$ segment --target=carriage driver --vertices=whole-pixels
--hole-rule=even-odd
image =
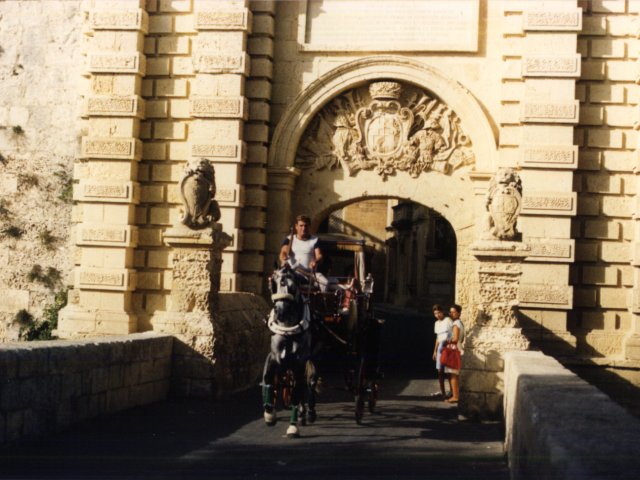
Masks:
[[[282,266],[288,261],[293,268],[299,273],[306,277],[316,268],[323,258],[319,245],[318,237],[310,234],[310,228],[311,218],[305,215],[297,215],[295,225],[295,233],[283,240],[279,256]],[[319,272],[315,272],[315,279],[321,290],[325,290],[328,282],[325,276]]]

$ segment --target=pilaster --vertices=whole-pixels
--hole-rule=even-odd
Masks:
[[[135,210],[140,198],[140,186],[138,182],[138,162],[141,158],[140,121],[144,116],[145,105],[141,97],[141,79],[145,75],[146,61],[143,51],[144,36],[148,29],[148,18],[144,1],[87,1],[88,10],[86,18],[86,72],[89,88],[84,96],[83,113],[87,135],[82,138],[80,154],[75,169],[74,199],[80,221],[75,227],[75,244],[77,249],[74,288],[70,303],[61,313],[58,331],[60,337],[80,336],[96,334],[125,334],[137,331],[137,318],[132,312],[132,293],[136,286],[136,273],[134,267],[134,250],[138,241],[138,231],[135,225]]]
[[[575,257],[575,242],[571,238],[571,226],[577,210],[577,195],[574,191],[574,172],[578,164],[578,147],[574,145],[574,127],[579,121],[579,102],[576,98],[576,79],[580,77],[581,59],[577,49],[577,35],[582,27],[582,13],[575,0],[562,0],[544,3],[507,1],[504,8],[502,108],[500,132],[500,166],[517,168],[523,184],[522,210],[517,224],[532,252],[523,262],[519,304],[519,310],[527,336],[536,344],[553,353],[568,352],[575,348],[576,340],[568,331],[567,314],[573,307],[573,295],[569,269]]]
[[[252,66],[247,51],[247,39],[253,24],[252,15],[247,1],[234,1],[220,2],[204,0],[195,0],[193,18],[193,55],[194,77],[189,103],[191,126],[188,136],[189,144],[188,159],[207,158],[215,168],[217,189],[216,199],[220,205],[221,215],[220,222],[232,238],[231,243],[222,255],[221,291],[237,291],[241,290],[239,262],[243,248],[243,241],[240,233],[242,214],[246,202],[243,171],[247,155],[247,146],[244,141],[245,124],[249,117],[249,101],[246,95],[246,78]]]
[[[635,178],[635,189],[636,195],[634,205],[632,218],[633,224],[633,239],[631,264],[633,268],[633,287],[631,297],[631,327],[629,332],[625,339],[623,348],[624,358],[635,362],[640,361],[640,199],[639,195],[640,181],[640,147],[635,150],[633,171]],[[634,124],[634,130],[640,130],[640,114],[638,114]],[[640,68],[636,75],[636,83],[640,83]],[[636,43],[634,48],[633,56],[638,56],[637,45]],[[639,91],[640,88],[638,85],[628,87]],[[636,36],[640,39],[640,30],[636,30]]]
[[[289,234],[294,214],[292,210],[292,195],[295,184],[295,180],[300,174],[300,170],[294,167],[288,168],[282,168],[272,167],[268,169],[268,198],[267,219],[269,227],[267,234],[265,250],[265,256],[267,262],[277,259],[281,244],[283,238]],[[266,267],[270,267],[267,263]]]
[[[471,245],[471,253],[477,258],[477,266],[474,291],[477,292],[475,322],[466,334],[461,380],[460,411],[464,416],[483,418],[499,418],[501,414],[504,388],[504,354],[509,351],[528,350],[530,342],[523,333],[516,310],[522,287],[523,262],[529,252],[529,247],[522,242],[489,240],[482,240]]]

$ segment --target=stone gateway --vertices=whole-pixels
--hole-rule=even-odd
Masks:
[[[571,361],[593,363],[626,375],[640,368],[640,230],[638,222],[638,21],[640,4],[634,0],[526,2],[511,0],[412,1],[264,0],[53,0],[48,2],[0,1],[0,170],[0,294],[0,340],[18,340],[26,312],[39,320],[55,295],[70,286],[68,305],[60,311],[57,336],[66,338],[154,331],[175,335],[182,342],[179,375],[185,393],[211,395],[248,386],[264,352],[265,279],[296,214],[309,214],[315,231],[361,236],[371,246],[381,301],[419,308],[434,300],[462,304],[468,335],[462,374],[462,411],[494,417],[502,410],[502,362],[506,351],[536,348]]]

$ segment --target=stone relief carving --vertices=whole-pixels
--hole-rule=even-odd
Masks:
[[[516,222],[522,206],[522,183],[518,174],[512,169],[509,168],[499,169],[490,183],[486,200],[487,220],[487,230],[485,236],[488,239],[511,240],[517,240],[518,233],[516,229]]]
[[[214,198],[216,193],[215,174],[214,168],[207,159],[201,159],[196,162],[188,164],[185,170],[183,178],[180,183],[180,190],[184,206],[184,210],[181,223],[192,229],[200,229],[205,228],[220,219],[220,211],[218,203]]]
[[[296,156],[296,166],[303,169],[319,169],[344,167],[351,176],[361,170],[375,170],[383,179],[400,171],[405,171],[415,178],[423,172],[432,170],[448,174],[462,166],[475,163],[470,140],[461,127],[460,120],[449,106],[433,95],[417,87],[390,81],[379,81],[349,91],[335,98],[312,119],[300,143]]]

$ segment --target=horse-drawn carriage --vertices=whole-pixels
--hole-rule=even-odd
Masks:
[[[378,353],[381,321],[375,318],[373,306],[373,276],[366,271],[368,252],[363,240],[344,235],[329,234],[320,236],[320,246],[324,259],[316,272],[287,264],[273,272],[269,280],[274,305],[267,322],[273,333],[271,351],[266,361],[263,377],[263,399],[265,407],[265,421],[269,424],[275,423],[275,410],[279,407],[292,408],[288,436],[297,436],[297,422],[315,421],[315,391],[319,373],[328,357],[342,366],[347,388],[353,393],[355,400],[355,420],[360,424],[367,404],[371,413],[375,410],[378,391]]]

